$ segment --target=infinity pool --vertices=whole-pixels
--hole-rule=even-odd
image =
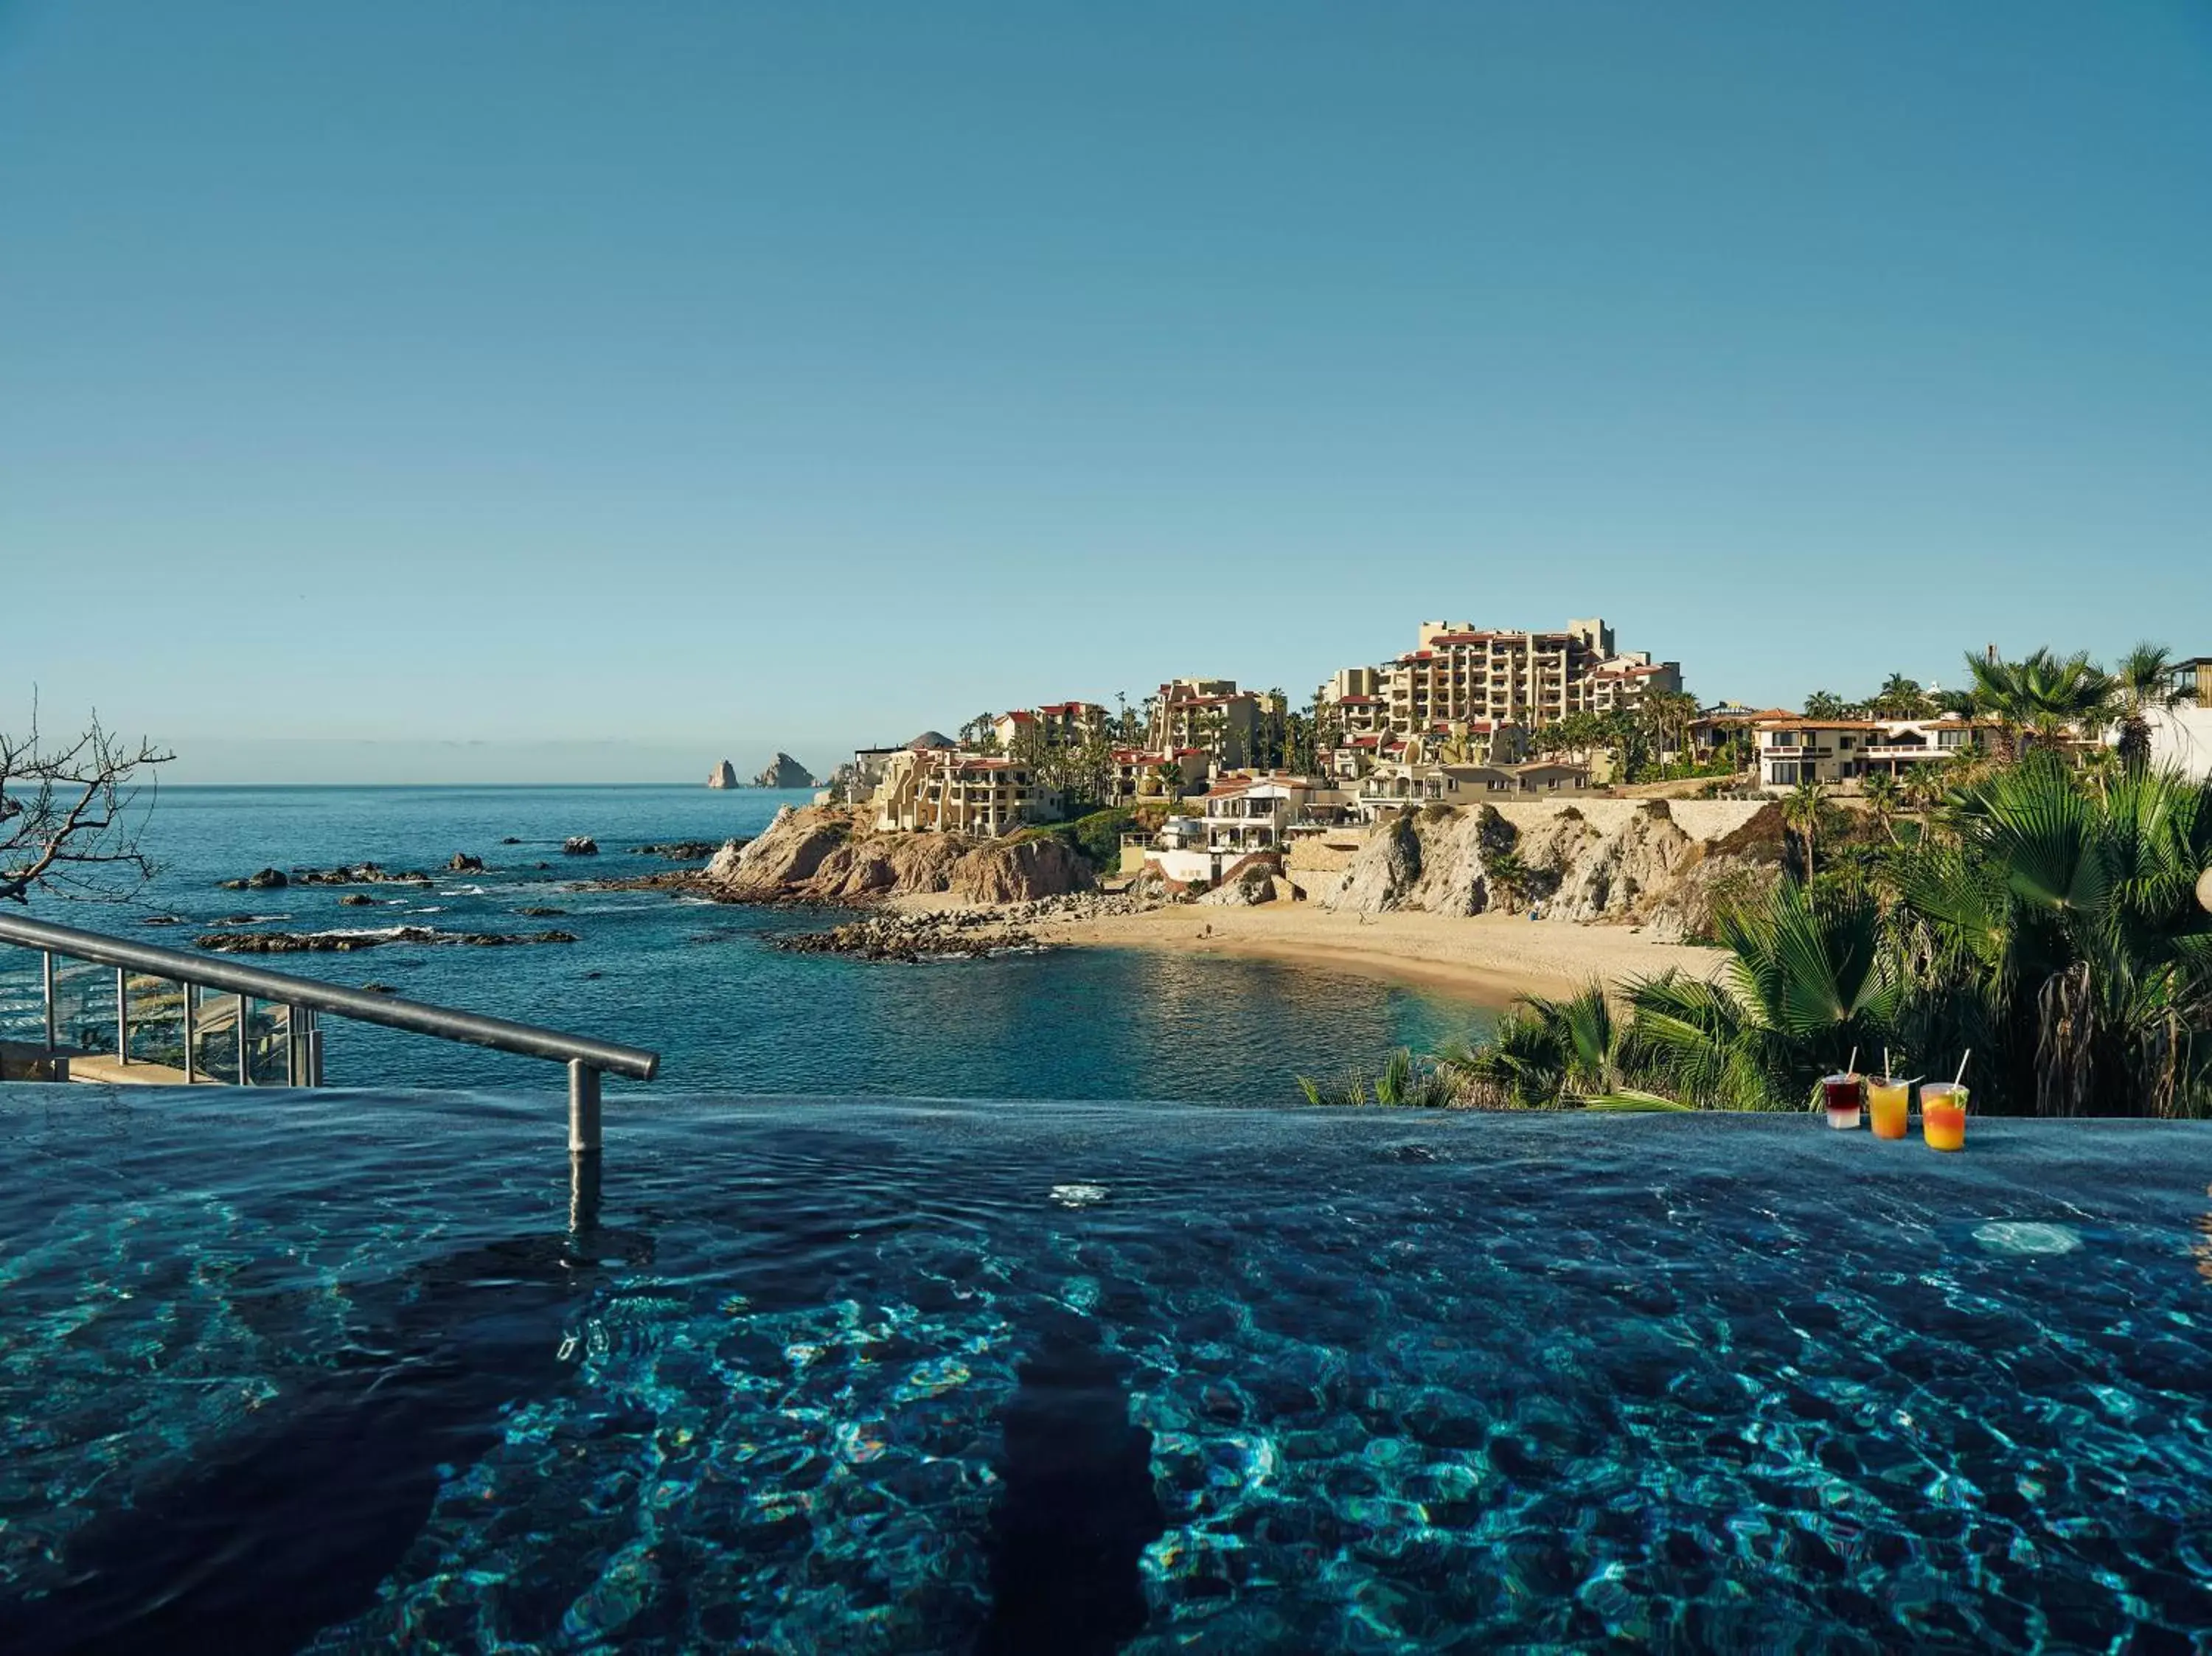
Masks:
[[[1790,1119],[677,1100],[611,1106],[603,1199],[574,1204],[554,1102],[449,1095],[105,1093],[0,1088],[0,1648],[871,1652],[1395,1652],[1644,1644],[1696,1650],[2185,1649],[2212,1623],[2212,1132],[2180,1125],[1978,1123],[1963,1158]]]

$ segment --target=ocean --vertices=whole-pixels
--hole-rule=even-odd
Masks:
[[[910,965],[782,953],[767,945],[775,933],[822,928],[836,917],[813,911],[717,905],[653,891],[573,891],[574,881],[640,875],[681,866],[632,852],[647,843],[754,834],[799,793],[679,786],[177,788],[158,792],[142,842],[160,869],[129,903],[37,901],[35,917],[181,948],[230,915],[254,915],[253,928],[307,931],[414,925],[476,931],[569,931],[578,943],[497,949],[391,945],[344,954],[250,957],[254,964],[349,985],[380,983],[407,997],[658,1049],[665,1089],[925,1098],[1296,1101],[1297,1074],[1334,1077],[1352,1065],[1377,1069],[1390,1050],[1486,1030],[1495,1012],[1432,989],[1397,988],[1366,976],[1249,959],[1091,949]],[[325,1018],[325,1078],[333,1085],[559,1088],[561,1072],[545,1063]],[[218,884],[265,867],[326,866],[364,861],[436,874],[431,889],[297,887],[267,892],[225,892]],[[0,1027],[21,1037],[36,1018],[34,956],[0,945]],[[483,858],[483,874],[440,873],[456,852]],[[594,838],[598,858],[563,856],[569,835]],[[376,907],[340,906],[349,890],[376,896]],[[523,907],[561,907],[560,918],[524,917]]]

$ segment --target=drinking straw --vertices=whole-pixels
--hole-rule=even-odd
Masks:
[[[1847,1063],[1846,1074],[1856,1074],[1856,1049],[1855,1046],[1851,1050],[1850,1058]]]
[[[1883,1072],[1886,1078],[1892,1074],[1891,1062],[1889,1049],[1884,1046]]]
[[[1971,1047],[1969,1047],[1962,1056],[1954,1083],[1954,1087],[1962,1083],[1964,1071],[1971,1056]]]

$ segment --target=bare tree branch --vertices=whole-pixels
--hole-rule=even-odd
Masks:
[[[21,738],[0,731],[0,899],[26,903],[34,888],[80,897],[118,900],[133,895],[155,870],[138,846],[151,797],[141,801],[142,790],[150,792],[155,768],[174,757],[142,737],[133,746],[105,729],[94,712],[87,729],[65,743],[48,748],[40,737],[38,702],[34,694],[28,733]]]

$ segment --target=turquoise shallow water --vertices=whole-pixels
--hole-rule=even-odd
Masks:
[[[393,946],[345,955],[284,955],[255,962],[351,985],[379,980],[409,996],[659,1049],[667,1086],[915,1096],[1280,1100],[1295,1097],[1291,1076],[1377,1065],[1391,1048],[1486,1028],[1492,1014],[1433,992],[1395,989],[1366,978],[1248,960],[1175,958],[1135,951],[1089,951],[908,967],[781,954],[762,945],[766,934],[823,925],[823,915],[674,901],[658,893],[572,893],[571,881],[655,872],[672,865],[629,853],[641,843],[753,834],[796,795],[691,787],[172,789],[161,794],[145,840],[163,871],[133,906],[42,903],[40,917],[179,946],[221,917],[252,913],[269,929],[317,930],[410,924],[468,931],[568,930],[578,943],[495,950]],[[326,1072],[333,1083],[550,1087],[558,1079],[545,1065],[328,1021]],[[438,870],[458,851],[484,858],[487,874],[441,877],[431,893],[366,888],[386,901],[374,909],[341,907],[339,888],[224,893],[217,883],[262,868],[376,861],[389,868]],[[27,956],[0,947],[0,1025],[25,1034],[35,1019],[35,975]],[[596,839],[599,858],[563,858],[559,843],[572,834]],[[95,1026],[111,1004],[106,980],[85,974]],[[565,908],[557,919],[521,916],[527,905]],[[164,929],[141,924],[161,913],[189,922]]]
[[[1320,1653],[1650,1648],[1693,1651],[2191,1650],[2212,1621],[2212,1306],[2204,1265],[2212,1138],[2194,1125],[1988,1122],[1961,1158],[1784,1118],[1452,1115],[1066,1104],[1054,1107],[650,1097],[613,1121],[599,1204],[573,1199],[555,1107],[481,1095],[203,1092],[191,1096],[0,1087],[0,1649],[580,1651]]]

